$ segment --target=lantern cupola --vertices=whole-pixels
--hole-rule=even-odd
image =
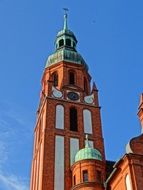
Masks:
[[[86,63],[80,54],[76,51],[77,40],[74,34],[71,30],[68,29],[68,16],[66,12],[64,15],[64,24],[63,29],[59,31],[56,37],[55,44],[55,52],[51,55],[49,56],[47,61],[46,64],[46,68],[56,63],[63,61],[71,62],[76,64],[80,64],[85,66],[86,70],[88,70],[88,67]]]

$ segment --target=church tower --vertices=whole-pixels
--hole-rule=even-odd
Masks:
[[[42,85],[39,107],[38,106],[36,125],[34,133],[34,147],[32,165],[30,190],[75,190],[79,189],[102,190],[104,189],[103,184],[106,176],[105,169],[105,156],[101,122],[100,109],[98,101],[98,91],[94,82],[91,90],[91,77],[88,72],[88,66],[80,54],[76,51],[77,40],[73,32],[68,29],[67,18],[67,13],[64,14],[64,26],[62,30],[58,32],[55,42],[55,52],[48,57],[42,79],[41,83]]]

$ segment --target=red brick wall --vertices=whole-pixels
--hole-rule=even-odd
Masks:
[[[127,154],[129,155],[125,155],[119,162],[116,167],[117,169],[113,176],[111,178],[109,182],[108,183],[108,187],[111,187],[108,189],[115,190],[126,190],[126,179],[127,173],[130,177],[130,180],[132,188],[132,190],[142,190],[143,188],[143,157],[142,155],[132,154]]]
[[[87,186],[87,183],[90,187],[91,188],[95,190],[95,189],[97,190],[104,189],[103,185],[105,178],[105,163],[103,161],[93,160],[88,159],[86,160],[79,161],[72,166],[72,180],[75,175],[76,183],[75,185],[73,181],[72,183],[72,187],[76,189],[80,189],[80,190],[85,188],[86,189],[90,188],[89,187],[85,187]],[[88,171],[88,182],[84,182],[83,179],[83,171],[86,170]],[[101,173],[101,179],[100,182],[97,176],[97,171],[100,171]]]

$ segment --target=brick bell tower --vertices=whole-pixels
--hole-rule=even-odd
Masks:
[[[105,157],[101,123],[100,110],[98,99],[98,91],[94,82],[92,89],[90,89],[90,84],[91,78],[88,72],[88,66],[80,54],[76,51],[77,40],[74,34],[68,29],[67,20],[67,15],[65,12],[64,19],[64,28],[57,34],[55,42],[55,52],[51,55],[48,58],[41,82],[42,86],[40,99],[40,103],[38,108],[36,125],[34,133],[34,148],[32,165],[30,190],[60,190],[83,189],[93,189],[100,190],[104,189],[103,184],[106,175],[105,170]],[[87,158],[86,156],[82,159],[83,153],[87,154]],[[88,134],[88,139],[84,137]],[[78,179],[79,173],[80,175],[80,179]],[[75,167],[77,167],[78,171],[76,170]],[[81,185],[79,189],[79,184]]]

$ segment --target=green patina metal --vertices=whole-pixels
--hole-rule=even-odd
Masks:
[[[80,54],[76,51],[77,40],[73,32],[68,29],[67,18],[67,13],[65,13],[64,18],[64,25],[63,30],[59,31],[56,37],[55,44],[56,51],[51,55],[48,58],[46,62],[46,68],[50,66],[59,62],[64,61],[71,62],[76,64],[80,64],[84,66],[87,71],[88,69],[88,67],[86,63]],[[68,44],[67,43],[67,39],[70,43],[70,45]],[[62,46],[60,43],[61,39],[62,41]]]
[[[49,56],[47,61],[46,64],[46,68],[61,61],[65,61],[74,63],[84,65],[84,66],[88,71],[88,67],[86,63],[80,54],[76,52],[63,48],[57,51],[53,54]]]
[[[75,157],[75,162],[87,159],[93,159],[102,161],[102,156],[100,152],[96,149],[91,148],[88,141],[88,136],[86,139],[86,143],[85,148],[78,151]]]
[[[67,30],[68,29],[67,18],[67,12],[65,10],[64,19],[64,30]]]
[[[60,39],[60,37],[66,37],[64,38],[68,37],[67,38],[69,37],[77,43],[77,40],[73,32],[67,29],[66,30],[64,29],[60,31],[59,31],[56,37],[56,41]]]

